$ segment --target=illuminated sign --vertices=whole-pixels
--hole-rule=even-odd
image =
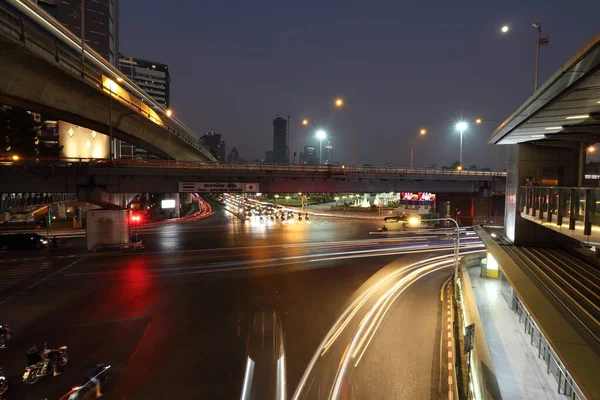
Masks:
[[[164,209],[171,209],[176,207],[176,201],[173,199],[167,199],[161,201],[161,208]]]
[[[401,200],[420,201],[435,201],[436,197],[435,193],[425,192],[401,192]]]

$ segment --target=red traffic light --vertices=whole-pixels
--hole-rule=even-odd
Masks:
[[[133,222],[139,223],[141,220],[141,216],[138,214],[133,214],[133,216],[132,214],[130,218],[132,223]]]

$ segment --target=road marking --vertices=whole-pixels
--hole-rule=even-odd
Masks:
[[[0,305],[4,304],[15,297],[21,294],[38,286],[55,276],[59,274],[77,264],[87,257],[86,256],[80,258],[57,270],[48,275],[40,280],[29,285],[20,291],[0,301]],[[45,270],[48,267],[44,267]]]

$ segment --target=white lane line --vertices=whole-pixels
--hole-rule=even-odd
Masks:
[[[11,299],[21,294],[38,286],[47,281],[58,274],[59,274],[77,264],[87,257],[85,256],[70,263],[64,267],[57,270],[48,275],[42,279],[28,286],[15,294],[0,301],[0,305],[5,303]]]

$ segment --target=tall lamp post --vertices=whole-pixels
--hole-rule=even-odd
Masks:
[[[458,223],[455,219],[449,217],[445,217],[432,219],[426,219],[422,220],[417,217],[412,217],[408,219],[409,225],[414,226],[419,226],[422,222],[445,221],[449,221],[453,222],[456,228],[456,239],[454,249],[454,281],[455,287],[458,280],[459,264],[460,252],[460,227]]]
[[[549,37],[542,37],[541,35],[542,31],[541,24],[539,21],[531,24],[536,30],[536,58],[535,63],[534,86],[534,94],[538,88],[539,64],[540,54],[539,52],[541,47],[546,47],[549,43]],[[504,25],[501,29],[501,33],[506,33],[510,30],[508,26]]]
[[[414,166],[414,140],[421,136],[427,135],[425,134],[427,133],[426,129],[420,129],[419,134],[414,137],[411,139],[410,156],[410,168],[412,169]]]
[[[459,132],[460,136],[460,144],[459,163],[459,167],[462,171],[463,163],[463,133],[467,130],[468,126],[468,124],[464,121],[460,121],[455,125],[455,129]]]
[[[324,139],[325,139],[327,135],[325,131],[321,129],[316,132],[316,137],[319,141],[319,165],[322,165],[322,143]]]
[[[337,108],[341,108],[347,103],[349,104],[350,108],[351,127],[352,131],[351,143],[352,151],[352,165],[354,166],[356,165],[355,158],[355,129],[354,118],[353,105],[353,101],[341,98],[337,98],[334,103]]]
[[[301,164],[300,163],[299,156],[300,158],[300,152],[301,146],[300,135],[302,128],[303,127],[308,126],[309,122],[306,118],[302,120],[302,124],[298,130],[297,137],[297,165]]]

